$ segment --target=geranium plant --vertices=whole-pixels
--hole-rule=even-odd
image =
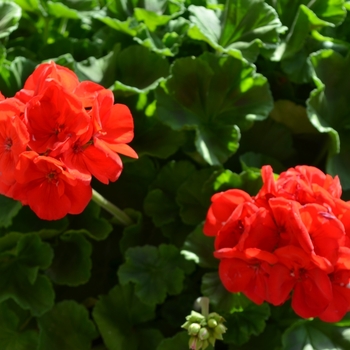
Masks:
[[[0,0],[0,350],[133,350],[214,349],[234,350],[349,349],[349,330],[349,227],[350,191],[348,77],[349,49],[349,2],[342,0],[146,0]]]

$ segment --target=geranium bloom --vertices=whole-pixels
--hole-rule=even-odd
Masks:
[[[78,214],[82,212],[90,200],[92,195],[92,190],[90,186],[79,180],[65,170],[64,164],[58,160],[50,157],[40,156],[35,152],[29,151],[21,154],[16,169],[15,178],[18,185],[16,191],[25,193],[25,201],[31,208],[41,219],[52,220],[58,217],[63,217],[67,214]]]
[[[24,119],[31,137],[29,145],[33,150],[39,153],[44,153],[50,150],[56,150],[63,147],[68,147],[73,137],[81,135],[88,131],[90,124],[90,119],[78,98],[71,94],[69,94],[59,85],[52,81],[46,87],[42,94],[34,96],[26,105]]]
[[[119,154],[137,158],[135,151],[127,144],[133,139],[133,120],[129,109],[121,104],[115,104],[112,92],[93,82],[80,82],[74,72],[52,62],[41,64],[26,81],[23,89],[18,92],[15,98],[6,99],[0,93],[0,193],[21,201],[23,205],[28,205],[41,219],[52,220],[59,219],[68,214],[77,214],[82,212],[91,199],[92,191],[90,184],[93,175],[104,184],[116,180],[120,175],[123,166]]]
[[[220,260],[219,273],[223,285],[231,292],[241,292],[257,304],[265,300],[275,305],[279,305],[291,298],[294,311],[303,318],[319,317],[323,320],[331,322],[339,321],[350,309],[350,204],[341,200],[341,189],[338,177],[334,178],[311,166],[300,166],[289,169],[276,179],[270,166],[264,166],[261,171],[263,182],[263,186],[256,196],[252,197],[243,191],[235,189],[213,195],[204,228],[204,234],[215,237],[215,249],[214,256]]]
[[[8,99],[0,102],[0,183],[0,194],[10,195],[9,191],[14,182],[14,171],[20,154],[25,151],[29,140],[29,135],[25,125],[20,118],[20,116],[23,111],[23,106],[14,99]]]

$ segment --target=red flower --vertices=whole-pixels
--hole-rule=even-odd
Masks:
[[[29,205],[40,218],[51,220],[60,219],[68,213],[74,214],[81,213],[91,198],[92,191],[90,184],[92,174],[103,183],[116,180],[120,175],[123,166],[119,154],[137,158],[135,151],[127,144],[133,139],[133,121],[129,108],[120,104],[115,104],[112,92],[93,82],[80,82],[74,72],[52,62],[39,65],[26,81],[24,88],[17,93],[16,98],[6,99],[0,93],[0,193],[21,201],[23,205]]]
[[[0,183],[1,181],[0,193],[7,195],[11,195],[9,191],[14,182],[14,171],[20,154],[25,151],[29,140],[29,135],[24,123],[21,121],[20,116],[23,110],[22,106],[14,99],[8,99],[0,102]]]
[[[28,102],[26,106],[24,119],[31,137],[29,145],[33,150],[39,153],[44,153],[51,150],[63,152],[63,145],[67,149],[73,138],[88,132],[90,124],[90,118],[83,108],[81,102],[73,95],[66,92],[61,86],[52,81],[41,94],[34,97]]]
[[[279,305],[289,298],[290,294],[293,288],[292,303],[292,307],[297,314],[304,318],[316,317],[326,309],[333,296],[332,291],[331,283],[327,273],[319,269],[311,260],[310,256],[299,247],[291,246],[286,246],[276,250],[275,253],[280,262],[271,267],[270,276],[268,281],[269,291],[269,301],[275,305]]]
[[[234,248],[232,249],[224,248],[214,253],[215,257],[221,259],[219,267],[219,276],[226,289],[232,292],[243,292],[248,297],[256,303],[260,304],[267,299],[267,281],[271,267],[271,265],[277,262],[277,258],[272,254],[255,248],[248,248],[242,252]]]
[[[212,196],[211,200],[212,204],[209,209],[207,215],[203,230],[206,235],[211,236],[216,236],[218,232],[226,222],[234,210],[239,204],[247,202],[252,202],[250,195],[243,191],[238,189],[235,189],[224,192],[218,193]]]
[[[16,190],[26,195],[25,204],[28,204],[31,208],[41,219],[52,220],[62,218],[67,214],[78,214],[82,212],[90,201],[92,195],[92,191],[90,186],[79,180],[66,171],[63,163],[50,157],[40,156],[35,152],[29,151],[21,154],[16,168],[15,179],[19,185]]]
[[[39,65],[34,72],[30,75],[26,81],[23,89],[16,93],[15,97],[25,103],[29,102],[32,97],[42,93],[41,92],[52,82],[55,82],[64,89],[69,92],[73,92],[77,87],[79,85],[79,81],[77,77],[74,72],[65,67],[57,65],[53,62],[48,63],[44,63]]]
[[[113,105],[114,99],[111,91],[104,90],[99,92],[91,112],[93,125],[93,133],[92,137],[88,134],[76,139],[69,149],[61,156],[63,161],[71,172],[80,178],[89,180],[91,177],[90,173],[103,183],[108,184],[108,182],[117,180],[122,170],[122,162],[118,154],[120,153],[137,159],[137,155],[133,149],[125,143],[132,141],[133,135],[133,122],[131,114],[128,108],[124,105]]]
[[[220,260],[219,273],[223,285],[231,292],[241,292],[258,304],[265,300],[275,305],[279,305],[292,298],[292,307],[297,314],[304,318],[317,317],[330,322],[339,321],[350,309],[350,202],[345,202],[340,199],[341,189],[338,177],[332,178],[314,167],[300,166],[287,170],[276,179],[270,166],[264,166],[261,170],[263,185],[257,196],[251,197],[243,191],[235,189],[216,194],[212,198],[212,204],[208,211],[204,229],[206,235],[215,236],[215,249],[214,256]]]

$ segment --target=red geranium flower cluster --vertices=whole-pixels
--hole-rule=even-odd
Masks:
[[[80,82],[75,74],[68,69],[52,62],[39,65],[25,83],[24,88],[16,93],[15,97],[5,99],[0,93],[0,193],[20,201],[24,205],[28,205],[41,219],[52,220],[64,217],[67,213],[74,214],[81,213],[91,199],[92,191],[90,184],[92,176],[106,184],[117,179],[122,171],[122,163],[118,153],[137,158],[135,151],[127,145],[133,138],[133,120],[129,109],[123,104],[114,104],[114,97],[112,92],[95,83],[87,81]]]
[[[257,195],[253,197],[241,190],[235,189],[215,194],[212,198],[212,204],[208,212],[203,232],[209,236],[215,236],[215,257],[220,259],[219,271],[220,279],[229,292],[241,292],[257,304],[266,301],[274,305],[280,305],[290,298],[292,307],[297,314],[304,318],[317,317],[328,322],[340,321],[350,309],[350,203],[340,199],[341,189],[338,177],[333,178],[314,167],[306,166],[298,166],[285,171],[275,180],[271,166],[264,166],[262,170],[263,186]]]

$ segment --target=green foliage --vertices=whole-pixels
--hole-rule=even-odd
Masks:
[[[336,324],[327,324],[317,320],[301,320],[292,311],[288,302],[281,306],[255,305],[241,293],[230,294],[222,285],[218,272],[219,261],[213,257],[214,239],[203,234],[203,225],[212,194],[232,188],[241,189],[254,196],[262,185],[260,167],[270,163],[276,174],[299,164],[313,165],[333,175],[339,175],[344,191],[343,198],[350,200],[350,110],[348,105],[350,41],[349,1],[339,0],[51,0],[0,1],[0,92],[7,97],[13,97],[39,63],[52,60],[73,70],[81,80],[91,80],[113,91],[116,103],[127,104],[134,118],[135,136],[131,144],[140,157],[136,160],[123,159],[124,169],[119,180],[107,186],[93,181],[93,188],[127,213],[134,223],[125,228],[92,201],[83,213],[52,222],[39,220],[29,208],[4,196],[0,197],[0,349],[9,350],[139,350],[175,350],[188,348],[188,333],[179,329],[201,295],[210,297],[210,311],[221,313],[228,329],[217,348],[227,350],[350,349],[349,314]]]
[[[97,334],[94,324],[89,318],[87,310],[82,306],[73,301],[66,300],[57,304],[47,313],[38,319],[38,323],[40,331],[39,340],[39,345],[38,350],[50,349],[54,350],[58,349],[77,350],[86,350],[91,348],[91,341],[96,338]]]
[[[152,305],[163,302],[167,294],[174,295],[178,294],[182,291],[185,272],[181,267],[185,262],[183,258],[176,247],[169,245],[160,245],[158,249],[152,246],[130,248],[125,252],[126,262],[118,269],[118,274],[121,284],[124,285],[129,282],[136,283],[135,293],[144,303]]]

